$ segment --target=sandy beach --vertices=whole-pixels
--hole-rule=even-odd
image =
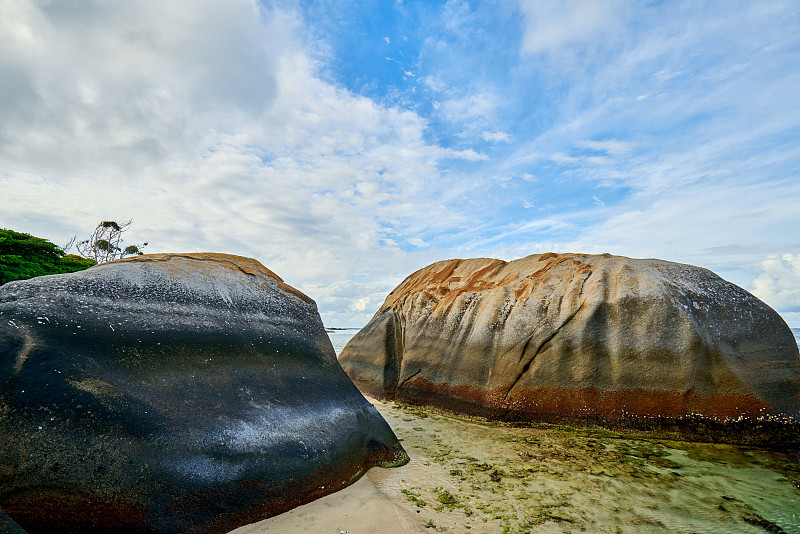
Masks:
[[[780,532],[800,533],[800,457],[767,450],[735,446],[633,438],[602,430],[581,430],[551,426],[514,428],[464,419],[433,410],[371,400],[401,439],[412,460],[407,466],[393,469],[373,468],[355,484],[343,490],[273,518],[235,530],[236,534],[291,532],[350,534],[444,532],[473,533],[647,532],[748,533]]]
[[[378,469],[373,469],[354,484],[345,489],[261,522],[236,529],[234,534],[256,534],[269,532],[339,534],[377,533],[396,534],[425,531],[417,525],[413,517],[408,517],[407,512],[379,490],[373,481]]]

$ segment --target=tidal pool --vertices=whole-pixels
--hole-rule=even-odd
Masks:
[[[610,532],[615,533],[800,533],[800,450],[784,452],[730,445],[658,440],[607,431],[547,425],[518,428],[462,418],[431,409],[372,400],[373,403],[394,430],[412,459],[407,466],[395,469],[372,469],[369,474],[378,489],[414,519],[415,532],[508,533]]]

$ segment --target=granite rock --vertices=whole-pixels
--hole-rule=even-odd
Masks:
[[[800,357],[790,329],[776,312],[743,289],[702,268],[659,260],[600,255],[547,253],[508,262],[486,258],[437,262],[414,273],[393,290],[370,322],[348,344],[338,358],[342,366],[361,390],[379,397],[435,406],[495,419],[523,421],[578,419],[630,422],[700,416],[716,422],[771,419],[797,420],[800,413]]]
[[[225,532],[279,513],[349,485],[372,466],[401,466],[408,458],[387,424],[341,370],[313,301],[254,260],[225,254],[148,254],[102,265],[81,272],[13,282],[0,286],[0,508],[27,532]]]

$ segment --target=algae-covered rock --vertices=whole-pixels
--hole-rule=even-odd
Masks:
[[[705,417],[712,423],[773,420],[797,421],[800,411],[800,357],[791,331],[777,313],[748,292],[702,268],[658,260],[641,260],[615,256],[547,253],[508,262],[486,258],[437,262],[416,272],[394,289],[374,317],[348,344],[338,358],[346,372],[362,390],[381,397],[436,406],[498,419],[525,420],[597,419],[624,422]]]
[[[219,254],[155,254],[104,264],[81,272],[8,283],[0,287],[0,506],[10,519],[29,532],[225,532],[283,511],[351,484],[369,467],[402,465],[408,459],[389,427],[341,370],[313,302],[253,259]]]

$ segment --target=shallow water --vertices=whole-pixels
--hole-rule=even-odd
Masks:
[[[412,460],[405,468],[380,470],[371,477],[382,492],[417,519],[418,526],[450,532],[491,533],[509,532],[722,533],[756,533],[773,532],[800,533],[800,455],[738,446],[638,439],[600,430],[580,430],[544,425],[532,428],[512,428],[452,417],[433,410],[372,401],[400,438]]]
[[[373,401],[413,458],[404,468],[370,471],[378,489],[416,520],[417,532],[508,533],[612,532],[617,533],[800,533],[800,450],[785,452],[726,445],[643,439],[601,430],[576,429],[546,425],[529,428],[514,428],[457,417],[431,409]],[[337,354],[358,330],[329,332]],[[800,345],[800,328],[792,330]]]

